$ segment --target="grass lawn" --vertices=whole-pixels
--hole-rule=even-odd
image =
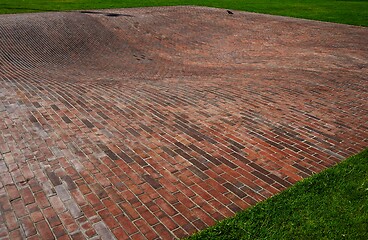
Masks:
[[[70,10],[85,9],[119,8],[132,7],[157,6],[182,5],[197,5],[240,10],[278,15],[290,16],[294,17],[311,19],[349,24],[355,25],[368,26],[368,0],[139,0],[141,1],[133,0],[0,0],[0,13],[13,13],[26,12]]]
[[[235,217],[224,220],[216,225],[196,234],[189,238],[190,240],[209,239],[303,239],[368,239],[368,149],[352,157],[333,167],[302,181],[285,191],[247,210],[238,213]]]

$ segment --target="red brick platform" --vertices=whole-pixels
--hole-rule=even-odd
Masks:
[[[0,15],[0,239],[115,239],[169,239],[187,236],[281,191],[303,178],[318,172],[367,147],[368,131],[368,55],[367,28],[239,12],[229,15],[224,9],[174,7],[83,12]]]

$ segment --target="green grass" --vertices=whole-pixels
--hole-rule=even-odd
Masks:
[[[233,218],[226,219],[207,229],[192,236],[189,240],[207,239],[277,239],[368,239],[368,149],[352,157],[333,167],[302,181],[285,191],[249,209],[239,213]]]
[[[0,0],[0,13],[15,13],[26,12],[53,11],[87,9],[118,8],[151,6],[190,5],[205,6],[231,9],[288,16],[333,22],[364,26],[368,26],[368,0],[139,0],[141,1],[133,0]]]

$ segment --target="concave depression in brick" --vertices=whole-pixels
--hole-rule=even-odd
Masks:
[[[0,238],[57,239],[168,239],[185,237],[279,192],[300,180],[333,165],[366,147],[368,136],[367,75],[368,51],[367,28],[234,11],[232,16],[226,10],[195,7],[166,7],[159,8],[124,9],[7,15],[0,15]]]

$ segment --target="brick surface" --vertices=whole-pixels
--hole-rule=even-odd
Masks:
[[[368,60],[367,28],[240,12],[229,15],[224,10],[198,7],[172,7],[168,8],[124,9],[84,12],[22,14],[18,15],[0,15],[0,148],[0,239],[165,239],[182,238],[269,197],[365,148],[368,141],[367,68]],[[113,17],[107,15],[111,12],[119,14]]]

